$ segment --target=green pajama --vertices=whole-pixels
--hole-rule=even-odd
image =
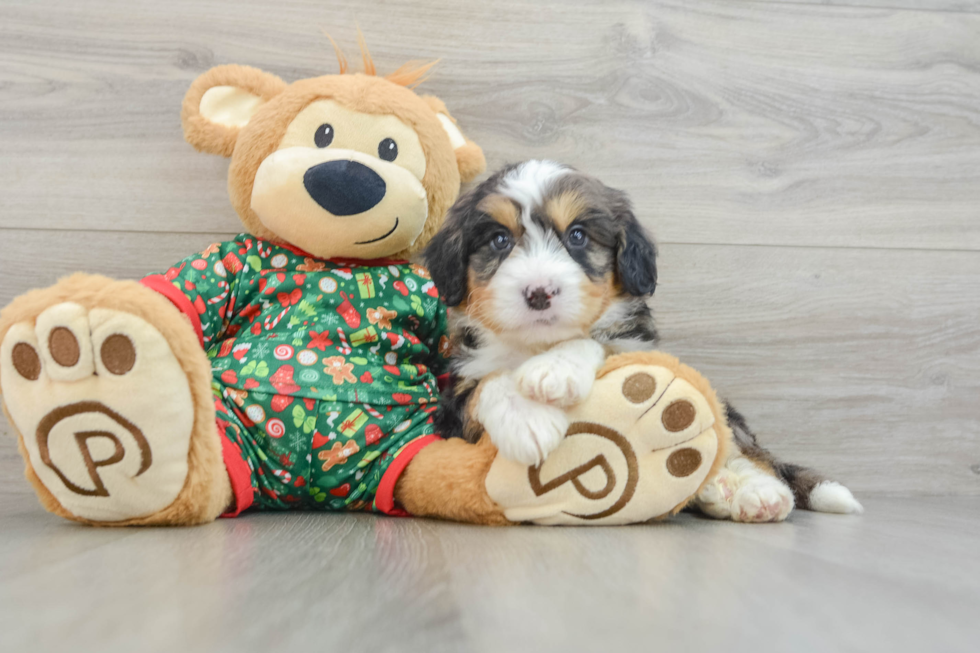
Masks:
[[[432,415],[439,397],[436,376],[446,372],[446,310],[425,268],[402,261],[342,261],[317,259],[300,251],[243,234],[231,241],[215,244],[143,283],[167,296],[195,324],[211,362],[219,431],[226,437],[225,459],[237,499],[235,514],[249,505],[259,509],[276,510],[298,507],[329,510],[370,509],[391,512],[394,473],[384,482],[386,470],[403,468],[405,460],[433,439]]]

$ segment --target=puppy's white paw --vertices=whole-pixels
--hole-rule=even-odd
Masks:
[[[529,399],[542,403],[558,406],[570,406],[581,402],[590,392],[594,382],[594,371],[575,366],[568,361],[556,358],[539,356],[529,360],[517,370],[517,386],[520,393]]]
[[[864,508],[855,498],[848,488],[834,481],[823,481],[814,487],[809,496],[810,509],[819,512],[845,514],[859,514],[864,512]]]
[[[523,396],[538,402],[564,407],[578,404],[589,395],[595,380],[595,373],[604,360],[604,350],[597,342],[590,340],[574,340],[557,346],[526,361],[516,372],[517,388]]]
[[[696,497],[696,505],[702,512],[711,517],[749,523],[784,521],[793,509],[795,504],[792,492],[788,485],[745,456],[736,456],[728,461],[725,466],[717,470],[716,474],[703,485]]]
[[[785,483],[771,476],[761,475],[744,480],[731,500],[731,517],[734,521],[751,523],[766,522],[777,522],[785,520],[794,507],[794,500],[791,490]]]
[[[728,519],[732,517],[731,508],[732,501],[739,487],[738,475],[724,467],[719,469],[715,477],[708,480],[697,493],[696,502],[701,511],[711,517],[718,519]]]
[[[539,465],[561,442],[568,428],[568,421],[564,412],[556,407],[538,403],[521,395],[513,379],[507,374],[487,380],[481,389],[476,409],[477,417],[503,457],[531,466]]]

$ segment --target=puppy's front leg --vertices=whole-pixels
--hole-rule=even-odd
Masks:
[[[510,373],[504,373],[483,381],[480,387],[475,409],[475,416],[503,457],[529,465],[539,465],[561,442],[568,428],[568,422],[563,409],[536,402],[522,395]]]
[[[516,381],[519,391],[526,397],[535,401],[561,407],[571,406],[581,402],[591,391],[595,378],[595,374],[605,361],[605,352],[601,344],[591,339],[576,339],[559,344],[545,352],[528,359],[516,372]]]

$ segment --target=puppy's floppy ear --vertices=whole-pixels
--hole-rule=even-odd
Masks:
[[[469,253],[465,234],[463,217],[472,205],[471,192],[459,200],[451,209],[443,225],[430,242],[423,253],[423,258],[434,282],[447,306],[458,306],[468,295],[468,275]]]
[[[279,77],[248,66],[232,65],[223,65],[211,69],[199,76],[192,84],[184,98],[181,115],[185,138],[197,150],[228,157],[232,154],[240,129],[246,125],[258,107],[267,102],[284,90],[286,85]]]
[[[644,296],[653,294],[657,284],[656,248],[633,213],[631,204],[626,194],[621,191],[611,191],[613,211],[619,230],[617,248],[617,277],[624,291],[633,296]]]
[[[440,99],[433,96],[423,96],[422,98],[436,114],[454,149],[461,180],[464,184],[473,180],[486,169],[486,162],[482,149],[474,142],[466,138],[458,127],[456,121],[449,113],[445,105]]]

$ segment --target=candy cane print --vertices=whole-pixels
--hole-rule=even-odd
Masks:
[[[340,345],[336,347],[337,351],[343,355],[348,355],[353,352],[351,347],[350,347],[345,334],[342,328],[337,328],[337,332],[340,343]]]
[[[362,404],[363,407],[368,414],[378,419],[382,419],[383,415],[378,411],[374,408],[368,404]]]
[[[264,320],[264,326],[266,330],[270,330],[274,328],[281,320],[289,310],[290,307],[286,307],[274,318],[270,321],[270,316],[266,316]]]
[[[206,301],[209,304],[214,304],[223,303],[227,297],[229,293],[229,287],[227,281],[220,281],[217,286],[224,291],[221,294]]]

